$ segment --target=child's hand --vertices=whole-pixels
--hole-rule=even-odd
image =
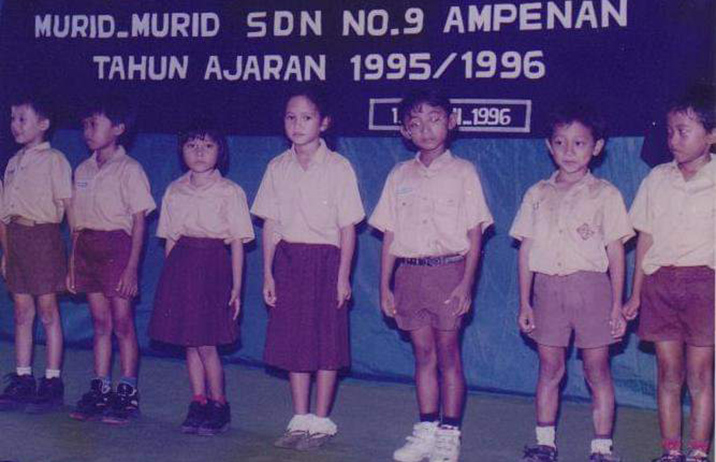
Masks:
[[[612,311],[610,322],[611,332],[612,336],[616,339],[620,339],[624,336],[626,329],[626,321],[622,313],[622,306],[615,306]]]
[[[275,292],[275,282],[272,276],[264,277],[263,294],[264,300],[266,304],[270,307],[274,307],[276,303],[277,298]]]
[[[395,305],[394,297],[393,292],[389,289],[381,289],[381,308],[384,314],[389,317],[393,318],[397,312]]]
[[[74,277],[73,271],[68,271],[68,273],[66,277],[66,287],[69,292],[73,294],[76,294]]]
[[[529,305],[524,305],[526,306],[521,306],[518,317],[518,325],[520,329],[523,333],[531,333],[536,327],[534,319],[534,312],[533,308]]]
[[[631,321],[637,317],[640,306],[640,301],[639,297],[632,296],[622,307],[622,314],[626,320]]]
[[[127,267],[122,274],[117,285],[116,290],[121,297],[129,299],[136,295],[138,291],[137,272],[134,268]]]
[[[6,256],[4,253],[0,259],[0,271],[2,275],[3,279],[6,279]]]
[[[468,312],[472,303],[470,286],[462,282],[456,286],[451,293],[448,299],[444,301],[444,304],[449,304],[455,301],[456,307],[452,313],[456,316],[463,315]]]
[[[233,312],[232,319],[235,320],[238,318],[240,311],[240,299],[239,292],[238,288],[232,288],[231,293],[230,299],[228,305],[233,308]]]
[[[351,288],[349,280],[339,277],[337,285],[337,300],[339,309],[343,307],[348,301],[351,297]]]

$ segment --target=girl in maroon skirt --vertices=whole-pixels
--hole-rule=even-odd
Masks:
[[[157,288],[150,328],[150,337],[157,341],[186,347],[186,359],[193,396],[187,417],[181,427],[183,432],[211,435],[227,430],[230,422],[230,407],[225,397],[223,369],[216,345],[232,344],[238,339],[237,318],[239,314],[243,259],[243,243],[254,239],[245,193],[241,187],[220,174],[228,166],[228,149],[224,136],[212,129],[198,128],[179,135],[180,160],[187,173],[170,184],[163,197],[157,235],[166,239],[166,262]]]
[[[338,431],[328,415],[333,401],[338,370],[349,366],[348,315],[346,305],[351,295],[350,271],[355,243],[355,225],[365,217],[353,168],[347,159],[327,148],[320,135],[328,129],[331,120],[323,96],[312,88],[294,93],[288,100],[284,115],[285,134],[292,143],[291,148],[275,158],[268,165],[251,212],[264,219],[262,238],[264,265],[264,299],[269,308],[269,318],[264,359],[267,364],[288,371],[292,395],[294,414],[285,433],[274,444],[279,447],[303,450],[319,447]],[[310,385],[314,372],[317,386],[317,400],[314,414],[310,412]]]

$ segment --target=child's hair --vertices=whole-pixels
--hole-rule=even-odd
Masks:
[[[290,100],[295,97],[303,96],[316,106],[317,110],[322,120],[326,117],[332,117],[333,114],[329,98],[324,88],[314,85],[305,85],[291,90],[285,100],[286,102],[284,108],[285,108]]]
[[[607,129],[606,122],[600,113],[592,106],[586,103],[573,101],[558,106],[548,116],[545,130],[545,134],[548,140],[551,140],[557,128],[563,126],[576,122],[580,123],[590,130],[595,141],[602,140],[606,142],[607,134]]]
[[[713,131],[716,126],[716,92],[713,85],[708,85],[705,84],[692,87],[688,92],[681,97],[671,102],[666,113],[687,113],[691,110],[707,132]]]
[[[49,97],[41,92],[29,90],[25,90],[14,94],[10,102],[11,107],[14,107],[26,105],[32,108],[35,113],[42,119],[47,119],[50,123],[49,129],[45,133],[43,139],[49,139],[54,131],[55,127],[55,113]]]
[[[134,130],[136,122],[136,109],[126,98],[115,95],[107,95],[91,101],[86,104],[83,109],[81,115],[81,120],[96,115],[103,115],[109,119],[114,127],[123,123],[125,128],[124,132],[119,136],[117,142],[127,148],[131,145],[135,134]]]
[[[427,104],[431,106],[442,108],[448,117],[452,114],[453,108],[449,98],[440,92],[432,90],[417,90],[409,93],[401,100],[398,109],[398,116],[400,123],[404,125],[406,121],[410,116],[412,112],[419,109],[422,104]]]
[[[217,145],[218,149],[217,160],[215,167],[224,175],[227,173],[229,166],[229,153],[228,144],[225,135],[218,130],[210,128],[206,128],[211,125],[200,123],[195,123],[178,134],[178,152],[180,164],[183,171],[188,171],[189,169],[185,162],[183,154],[183,146],[189,141],[195,139],[203,139],[207,137],[211,138]]]

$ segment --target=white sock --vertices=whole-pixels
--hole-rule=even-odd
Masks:
[[[594,438],[591,443],[591,453],[607,454],[611,454],[612,450],[613,440],[606,438]]]
[[[556,449],[555,437],[556,433],[555,426],[536,426],[535,430],[536,432],[537,444],[539,445],[550,446]]]
[[[16,370],[16,374],[20,376],[27,375],[32,375],[32,367],[17,367]]]
[[[59,378],[60,376],[61,371],[58,369],[46,369],[45,376],[46,379]]]

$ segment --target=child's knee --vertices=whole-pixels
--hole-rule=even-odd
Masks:
[[[437,354],[436,350],[434,346],[422,346],[414,345],[414,353],[417,364],[422,367],[429,366],[437,366]]]
[[[35,311],[33,307],[20,307],[16,306],[14,310],[14,321],[16,327],[25,326],[34,322],[35,316]]]
[[[697,370],[688,372],[687,381],[690,394],[694,395],[704,392],[712,393],[714,380],[713,374],[713,370]]]
[[[685,374],[682,368],[661,367],[658,371],[658,384],[662,389],[675,392],[680,392],[683,386],[685,379]]]
[[[559,383],[562,379],[565,373],[565,364],[562,362],[557,362],[541,361],[539,368],[539,382]]]
[[[119,339],[125,339],[133,337],[135,334],[133,322],[132,318],[126,317],[121,317],[113,320],[113,325],[112,327],[115,334]]]

